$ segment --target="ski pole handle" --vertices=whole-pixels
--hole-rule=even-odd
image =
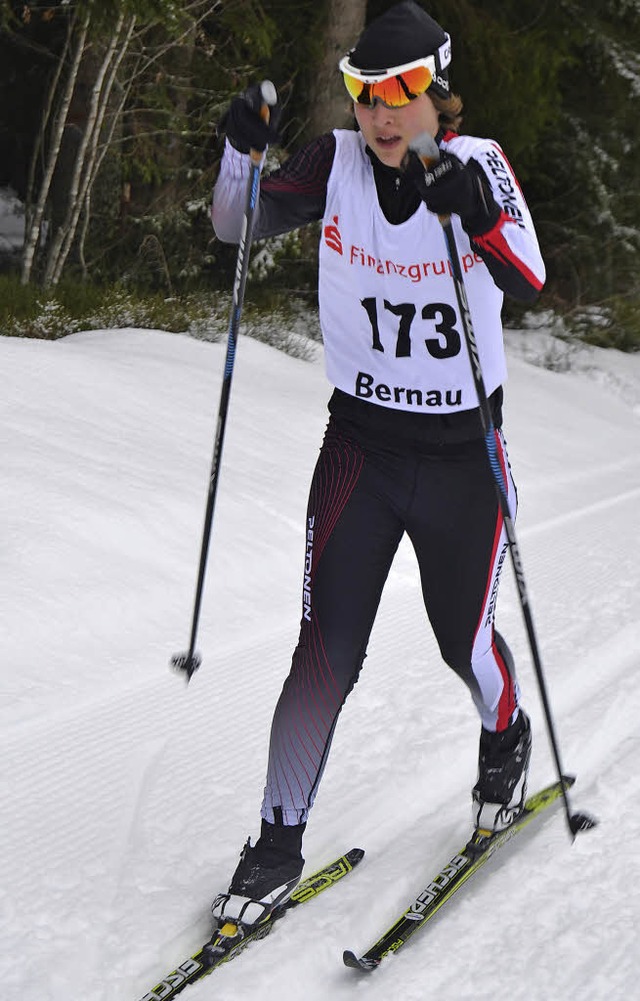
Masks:
[[[271,80],[263,80],[260,87],[262,102],[259,114],[262,120],[268,125],[271,113],[270,109],[276,105],[278,100],[277,89]],[[258,166],[261,163],[263,152],[257,150],[251,149],[250,156],[253,163]]]
[[[425,169],[429,170],[440,160],[440,150],[435,139],[431,134],[424,132],[415,137],[409,142],[409,147],[411,151],[415,152],[422,162]]]
[[[410,142],[409,147],[418,156],[426,171],[430,171],[440,161],[440,150],[434,137],[428,133],[421,133]],[[445,227],[450,221],[450,214],[438,215],[439,222]]]

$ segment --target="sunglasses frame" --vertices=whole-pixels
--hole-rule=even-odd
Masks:
[[[349,55],[345,55],[339,62],[339,68],[342,73],[350,76],[362,82],[371,84],[380,83],[413,69],[424,67],[430,71],[434,79],[436,74],[436,60],[433,54],[408,63],[385,69],[374,69],[370,70],[353,67],[349,60]]]

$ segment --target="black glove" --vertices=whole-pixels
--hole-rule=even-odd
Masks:
[[[416,185],[421,197],[430,211],[441,216],[456,213],[460,218],[464,228],[469,235],[482,235],[494,226],[500,216],[500,209],[494,199],[487,180],[481,167],[472,158],[465,165],[454,155],[447,152],[442,153],[439,161],[427,170],[416,152],[411,150],[406,157],[404,168],[406,173]]]
[[[243,93],[233,98],[229,107],[218,124],[218,134],[225,133],[229,141],[239,152],[248,153],[251,149],[261,152],[265,150],[266,146],[280,144],[283,139],[277,130],[282,111],[279,103],[269,107],[270,114],[268,124],[259,116],[264,101],[260,84],[253,84]]]

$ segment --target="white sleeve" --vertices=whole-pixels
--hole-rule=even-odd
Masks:
[[[481,255],[498,287],[521,301],[534,301],[543,286],[545,279],[545,267],[531,215],[514,171],[499,144],[493,140],[449,133],[443,144],[466,164],[472,157],[483,172],[500,211],[497,221],[489,231],[471,237],[472,243]]]
[[[241,235],[247,195],[247,186],[250,173],[251,162],[248,154],[239,153],[226,139],[219,174],[214,188],[211,215],[213,226],[217,237],[223,242],[238,243]],[[260,206],[256,205],[254,220],[256,223]]]
[[[473,239],[499,260],[517,270],[534,289],[541,290],[545,280],[545,267],[531,215],[514,172],[498,143],[487,144],[473,154],[475,160],[479,163],[488,179],[494,198],[501,210],[501,215],[495,227],[488,233]]]

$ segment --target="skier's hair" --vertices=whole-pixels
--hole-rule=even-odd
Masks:
[[[439,115],[439,119],[441,127],[455,132],[459,131],[462,120],[463,103],[461,97],[456,94],[452,94],[447,98],[443,98],[430,91],[426,91]]]

